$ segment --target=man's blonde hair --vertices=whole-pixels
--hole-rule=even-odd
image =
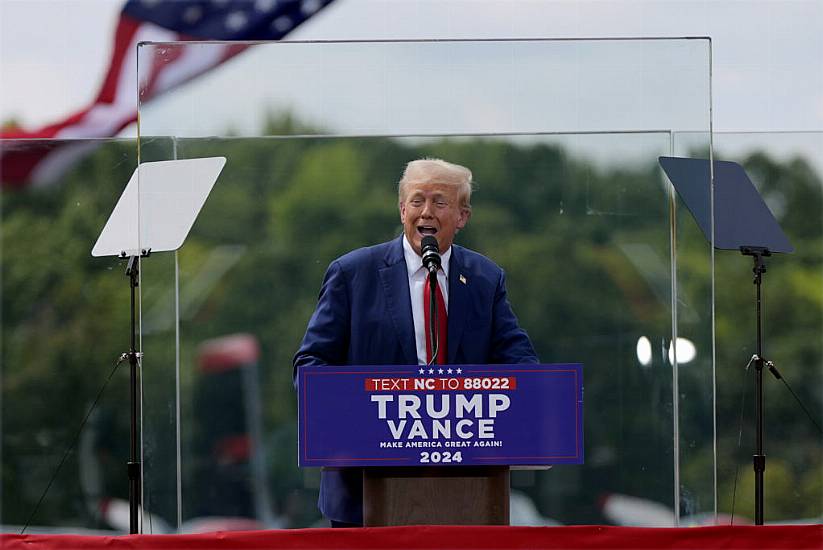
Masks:
[[[410,183],[425,181],[431,183],[438,183],[457,186],[458,190],[458,196],[461,208],[471,210],[470,202],[472,190],[472,172],[466,167],[435,158],[426,158],[411,161],[407,164],[398,186],[398,192],[399,204],[402,205],[406,194],[406,186]]]

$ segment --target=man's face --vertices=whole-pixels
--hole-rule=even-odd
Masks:
[[[441,252],[445,252],[452,243],[456,232],[464,227],[469,219],[470,211],[460,206],[457,185],[432,182],[424,179],[418,182],[408,182],[405,187],[405,197],[400,206],[400,215],[406,237],[417,254],[421,254],[421,243],[423,236],[432,235],[436,237]]]

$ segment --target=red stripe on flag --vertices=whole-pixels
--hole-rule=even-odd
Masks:
[[[109,68],[95,103],[112,103],[115,99],[118,91],[117,86],[121,76],[121,70],[126,56],[134,54],[130,47],[142,23],[121,13],[115,33],[114,46]]]
[[[4,188],[21,188],[26,185],[29,175],[35,166],[55,147],[55,143],[34,141],[30,142],[20,142],[12,144],[7,143],[3,144],[3,149],[0,153],[0,179],[3,183]]]

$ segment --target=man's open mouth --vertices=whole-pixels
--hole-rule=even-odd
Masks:
[[[423,225],[417,227],[418,232],[422,235],[426,236],[427,235],[434,235],[437,233],[437,229],[433,226]]]

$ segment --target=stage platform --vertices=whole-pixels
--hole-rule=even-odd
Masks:
[[[639,528],[604,526],[522,527],[419,526],[352,529],[313,529],[230,532],[190,535],[140,535],[113,537],[95,537],[64,535],[0,535],[0,547],[11,550],[94,549],[181,549],[186,550],[215,549],[329,549],[386,549],[393,548],[438,549],[753,549],[823,549],[823,525],[794,525],[790,526],[727,526],[680,528]]]

